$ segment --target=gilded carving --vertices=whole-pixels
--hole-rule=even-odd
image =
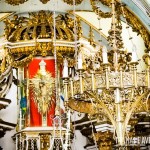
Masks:
[[[94,134],[97,142],[99,143],[99,150],[112,150],[112,143],[113,137],[113,133],[109,132],[111,131],[108,131],[104,132],[98,132]]]
[[[134,15],[128,10],[124,8],[124,12],[128,23],[132,26],[133,30],[134,31],[138,33],[136,34],[140,34],[145,42],[146,49],[147,48],[150,52],[150,35],[146,29],[142,24],[135,16],[136,15]]]
[[[74,0],[63,0],[64,2],[70,5],[74,5]],[[81,4],[83,0],[75,0],[75,5],[77,5]]]
[[[72,56],[73,56],[74,52],[74,48],[72,45],[74,41],[74,20],[68,15],[70,14],[64,14],[66,15],[59,14],[55,19],[56,27],[55,25],[56,33],[56,39],[54,42],[54,24],[53,13],[49,12],[41,11],[37,13],[33,12],[34,13],[29,13],[29,17],[25,17],[16,15],[13,16],[13,19],[6,19],[4,22],[6,26],[5,27],[5,36],[7,40],[11,43],[13,43],[13,47],[12,48],[10,43],[8,50],[8,56],[10,57],[9,62],[13,67],[25,66],[26,65],[30,62],[35,55],[47,56],[48,55],[52,56],[54,53],[54,43],[56,44],[55,47],[57,52],[58,62],[61,62],[63,55]],[[76,20],[78,24],[76,31],[77,35],[77,40],[82,34],[81,30],[82,32],[81,24],[79,19]],[[64,43],[65,40],[65,45]]]
[[[30,40],[46,38],[50,38],[53,39],[54,35],[54,30],[53,13],[50,12],[40,11],[37,13],[29,13],[29,18],[25,17],[19,17],[16,15],[15,14],[14,19],[10,20],[11,19],[6,19],[4,22],[6,26],[5,27],[5,35],[8,41],[15,42],[15,41]],[[73,20],[71,17],[70,19],[68,15],[61,15],[61,14],[56,17],[56,39],[62,40],[66,40],[70,41],[74,40],[73,31],[74,25]]]
[[[101,11],[99,7],[97,6],[96,5],[96,0],[90,0],[92,7],[93,11],[99,16],[103,18],[108,18],[112,17],[112,13],[110,12],[105,12]],[[104,4],[108,3],[104,1]]]
[[[11,5],[17,5],[25,3],[25,2],[29,0],[5,0],[6,2],[7,3]]]
[[[126,19],[129,25],[130,24],[132,27],[133,31],[137,32],[137,34],[140,34],[144,40],[145,41],[145,45],[148,51],[150,51],[150,35],[149,33],[144,26],[134,14],[133,14],[125,7],[118,2],[117,1],[115,2],[117,6],[116,12],[117,10],[117,14],[123,14],[123,15]],[[100,10],[101,9],[97,7],[95,2],[97,1],[95,0],[96,1],[91,0],[91,4],[94,12],[97,14],[99,14],[100,17],[105,18],[111,17],[111,13],[104,13]],[[109,7],[111,7],[110,4],[111,4],[111,0],[97,0],[99,1],[103,4]]]
[[[41,61],[39,65],[40,65],[40,71],[39,69],[37,73],[31,80],[31,84],[34,100],[38,107],[38,111],[42,114],[46,114],[46,113],[51,105],[52,101],[54,101],[54,81],[55,81],[51,74],[52,73],[50,73],[46,71],[46,66],[45,68],[46,63],[43,61]]]
[[[48,150],[50,145],[50,134],[46,133],[40,133],[40,144],[41,142],[40,146],[41,145],[40,149],[43,150]]]
[[[5,0],[6,2],[7,3],[11,5],[17,5],[25,3],[25,2],[29,0]],[[64,2],[70,5],[73,5],[73,0],[63,0]],[[76,0],[75,2],[75,6],[76,5],[82,4],[80,3],[84,0]],[[39,0],[44,4],[45,4],[51,0]]]

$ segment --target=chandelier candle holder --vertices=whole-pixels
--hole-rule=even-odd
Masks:
[[[77,64],[78,68],[76,71],[77,76],[69,80],[68,76],[64,78],[64,87],[65,99],[67,102],[67,104],[71,106],[69,102],[75,101],[76,106],[73,107],[78,107],[78,102],[83,101],[87,102],[91,102],[94,108],[92,113],[96,116],[99,121],[98,115],[104,115],[110,120],[114,130],[114,134],[116,137],[119,147],[125,147],[125,138],[128,134],[129,121],[133,116],[134,113],[139,113],[144,108],[148,108],[146,105],[149,97],[150,81],[150,54],[148,50],[143,57],[144,61],[148,66],[146,70],[141,72],[137,71],[138,60],[136,52],[136,47],[133,43],[132,53],[129,53],[123,50],[123,41],[121,37],[122,27],[120,21],[120,16],[115,16],[120,14],[115,13],[116,9],[114,0],[112,0],[112,23],[108,38],[109,44],[112,48],[111,50],[107,50],[106,46],[101,46],[100,50],[91,58],[89,58],[87,64],[82,55],[81,47],[79,48],[78,57],[78,62]],[[95,68],[98,59],[99,61],[99,66]],[[148,109],[144,111],[148,113]],[[64,69],[65,71],[65,64]]]
[[[68,62],[66,58],[64,59],[63,68],[63,78],[64,92],[65,106],[67,109],[68,97],[68,93],[67,95],[68,91],[68,84],[69,80],[68,73]]]

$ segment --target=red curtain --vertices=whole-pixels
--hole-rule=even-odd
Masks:
[[[28,72],[30,80],[31,79],[36,75],[38,70],[39,70],[39,63],[42,61],[40,60],[44,60],[46,64],[46,70],[51,73],[52,77],[55,77],[55,60],[50,58],[44,58],[40,57],[42,58],[34,58],[30,63],[28,67]],[[31,90],[29,93],[30,107],[30,126],[42,126],[42,117],[40,113],[38,111],[37,105],[35,104],[33,95],[31,94]],[[47,126],[52,126],[52,120],[55,113],[55,102],[53,102],[47,114]]]

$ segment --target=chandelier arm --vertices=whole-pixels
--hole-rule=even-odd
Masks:
[[[150,113],[150,110],[148,109],[150,109],[148,104],[150,100],[149,101],[150,94],[150,92],[147,96],[146,103],[146,111],[149,111]]]
[[[129,121],[131,117],[131,115],[139,103],[142,99],[143,98],[147,95],[150,94],[150,92],[148,91],[142,94],[142,95],[137,97],[136,101],[133,103],[132,104],[129,112],[127,112],[124,123],[124,127],[127,127]]]
[[[88,91],[85,91],[85,94],[92,98],[93,98],[97,101],[99,101],[99,105],[103,108],[101,109],[105,109],[104,110],[108,116],[108,117],[116,130],[116,124],[115,120],[114,120],[112,115],[106,105],[93,93],[89,93]]]

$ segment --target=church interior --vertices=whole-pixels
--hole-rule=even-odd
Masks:
[[[150,0],[0,0],[0,150],[150,150]]]

